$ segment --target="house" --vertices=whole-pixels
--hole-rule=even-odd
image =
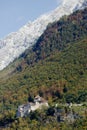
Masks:
[[[28,115],[31,111],[35,111],[37,109],[42,109],[44,105],[45,106],[48,107],[49,106],[47,101],[43,98],[38,95],[34,98],[34,102],[30,102],[26,104],[21,105],[18,107],[17,116],[18,117],[23,117]]]

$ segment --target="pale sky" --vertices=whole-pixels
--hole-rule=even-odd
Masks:
[[[34,20],[41,15],[50,11],[54,9],[60,4],[61,0],[0,0],[0,39],[1,39],[7,35],[8,34],[12,32],[15,32],[16,31],[21,27],[27,23],[29,22],[27,21],[32,21]]]

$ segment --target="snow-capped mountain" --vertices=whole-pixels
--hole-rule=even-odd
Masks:
[[[58,21],[63,15],[68,15],[75,11],[79,9],[82,9],[86,7],[87,5],[87,0],[63,0],[62,4],[54,10],[49,13],[43,15],[36,19],[35,21],[31,22],[30,22],[24,26],[16,32],[10,34],[6,37],[4,39],[0,40],[0,70],[2,70],[4,68],[11,62],[27,49],[28,47],[32,47],[36,42],[38,38],[39,38],[46,28],[48,24],[54,22],[54,21]]]

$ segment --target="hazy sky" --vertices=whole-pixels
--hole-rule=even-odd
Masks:
[[[59,5],[61,0],[0,0],[0,39],[7,35],[8,34],[12,32],[16,31],[25,24],[29,21],[32,21],[41,15],[54,9]]]

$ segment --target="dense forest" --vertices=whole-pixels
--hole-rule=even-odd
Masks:
[[[85,130],[87,125],[87,110],[86,112],[87,103],[86,105],[87,99],[87,7],[86,9],[79,11],[74,12],[72,15],[62,17],[59,21],[52,24],[49,24],[47,28],[44,33],[38,40],[36,44],[30,49],[26,50],[24,53],[2,72],[0,72],[0,126],[1,130],[35,130],[33,129],[40,130],[50,130],[48,129],[57,130],[67,130],[67,128],[70,130],[74,129],[77,130]],[[30,113],[27,117],[21,118],[16,118],[16,112],[19,105],[23,104],[28,102],[29,97],[33,97],[37,95],[38,94],[46,99],[50,105],[50,108],[45,108],[42,110],[38,110],[33,113]],[[70,102],[78,104],[84,103],[80,110],[80,108],[73,108],[73,111],[80,114],[81,118],[77,120],[77,119],[72,123],[67,123],[66,121],[62,122],[56,120],[54,115],[55,111],[55,107],[54,107],[57,102],[59,104],[72,103]],[[62,113],[65,114],[69,112],[69,108],[58,106],[65,111]]]

